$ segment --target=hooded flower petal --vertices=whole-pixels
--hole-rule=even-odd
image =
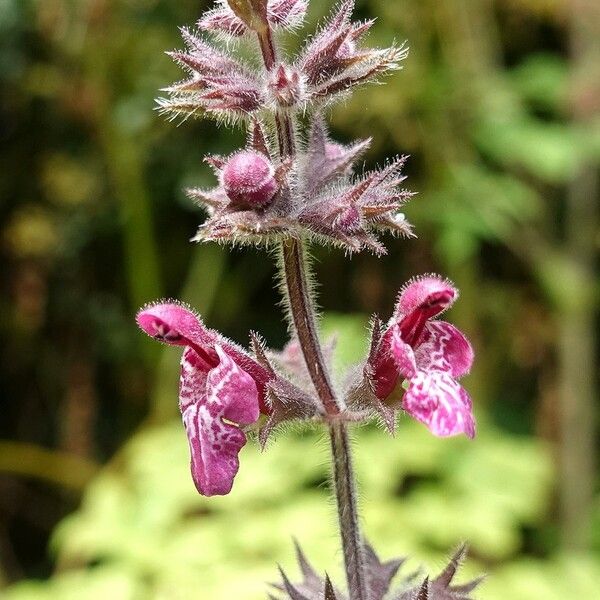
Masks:
[[[439,314],[451,306],[457,298],[458,293],[455,287],[447,280],[437,275],[432,274],[414,278],[405,285],[400,292],[397,302],[395,312],[395,316],[406,316],[416,311],[427,313],[427,318],[431,318]]]
[[[172,345],[191,346],[207,365],[207,369],[216,366],[219,361],[215,346],[217,344],[245,371],[250,374],[257,384],[262,395],[265,386],[270,377],[269,373],[240,347],[217,332],[206,328],[198,316],[184,305],[176,302],[159,302],[147,306],[139,311],[136,320],[141,329],[150,336],[158,340]]]
[[[464,433],[472,439],[475,434],[475,425],[472,413],[472,402],[466,391],[454,379],[450,374],[438,371],[420,371],[409,380],[409,385],[402,402],[403,409],[412,416],[426,425],[435,436],[445,437]]]
[[[149,335],[168,344],[185,346],[182,362],[179,403],[190,446],[192,476],[198,491],[205,496],[228,494],[239,466],[238,453],[247,441],[241,426],[256,422],[261,411],[270,414],[271,410],[267,403],[267,384],[274,377],[274,373],[262,365],[241,348],[215,331],[207,329],[193,312],[180,304],[172,302],[163,302],[145,307],[137,314],[137,321],[141,329]]]
[[[141,329],[150,336],[160,341],[173,345],[179,345],[204,344],[213,340],[198,318],[193,312],[181,304],[172,303],[161,303],[150,305],[140,310],[137,316],[137,322]]]
[[[459,330],[451,324],[443,321],[430,321],[425,326],[422,339],[415,352],[416,363],[418,368],[427,371],[436,370],[450,373],[455,378],[461,377],[469,372],[473,362],[474,354],[471,344]]]
[[[205,328],[200,319],[189,308],[177,303],[169,302],[149,305],[138,312],[136,319],[139,326],[145,333],[159,341],[172,345],[191,346],[202,359],[207,368],[217,363],[217,358],[212,348],[216,340],[216,335],[211,331]]]
[[[253,423],[259,416],[257,387],[253,379],[244,371],[217,345],[215,349],[220,361],[218,365],[206,373],[193,349],[187,348],[183,355],[180,390],[180,406],[185,427],[187,432],[191,456],[191,471],[194,482],[199,492],[207,496],[229,494],[239,467],[238,453],[246,442],[246,436],[237,425]]]

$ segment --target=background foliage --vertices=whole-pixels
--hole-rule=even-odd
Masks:
[[[0,0],[0,253],[0,333],[0,594],[10,600],[57,598],[264,598],[275,560],[293,569],[293,534],[319,566],[339,575],[333,510],[326,500],[326,443],[313,431],[294,431],[280,437],[265,454],[249,443],[233,495],[218,500],[197,497],[187,473],[187,451],[176,412],[177,352],[161,351],[137,332],[132,320],[137,306],[160,296],[180,297],[198,308],[209,324],[245,344],[249,328],[262,332],[274,348],[287,339],[272,281],[273,262],[264,254],[188,244],[201,217],[180,192],[185,185],[209,185],[212,177],[201,156],[236,149],[243,137],[206,122],[167,124],[152,110],[157,90],[180,76],[163,51],[180,45],[176,26],[193,23],[206,3],[193,0]],[[410,570],[422,562],[436,568],[455,543],[468,538],[473,548],[466,574],[489,572],[481,599],[592,598],[600,575],[600,502],[597,467],[598,171],[600,160],[600,18],[596,2],[557,0],[404,0],[400,2],[358,1],[359,16],[378,16],[372,42],[407,38],[412,51],[403,71],[382,86],[365,89],[332,112],[335,135],[341,140],[374,135],[367,167],[395,153],[410,153],[409,186],[419,193],[405,211],[417,228],[419,240],[393,243],[384,261],[364,254],[349,260],[337,251],[316,251],[325,333],[338,335],[338,364],[345,366],[361,358],[363,330],[371,312],[389,315],[398,286],[413,273],[435,270],[454,278],[463,294],[451,317],[475,342],[478,360],[466,384],[475,399],[480,432],[475,441],[432,439],[421,426],[401,419],[396,440],[374,427],[355,432],[366,532],[382,554],[411,553]],[[329,4],[313,2],[309,26]],[[285,46],[292,49],[300,38],[290,35]]]

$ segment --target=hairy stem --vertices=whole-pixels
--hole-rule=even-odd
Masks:
[[[303,240],[292,238],[282,241],[282,259],[285,289],[288,298],[293,326],[298,338],[308,371],[324,410],[332,418],[329,428],[333,465],[333,477],[349,595],[350,600],[369,600],[365,570],[363,545],[360,532],[356,488],[347,425],[343,420],[336,418],[344,408],[336,397],[325,362],[317,330],[314,304],[310,293]],[[277,110],[275,118],[279,148],[281,158],[293,157],[295,153],[294,125],[289,113]],[[266,71],[274,70],[276,63],[276,50],[271,30],[268,26],[264,31],[257,32]]]
[[[363,545],[360,531],[356,487],[347,426],[343,420],[335,418],[341,410],[336,398],[324,360],[321,346],[316,331],[314,308],[308,289],[306,268],[303,245],[300,240],[292,239],[283,242],[283,262],[285,282],[293,324],[313,383],[325,410],[332,418],[329,428],[333,466],[333,479],[349,594],[350,600],[369,600],[365,569]]]
[[[346,575],[350,600],[368,600],[369,596],[365,570],[364,549],[360,529],[356,488],[348,430],[345,423],[338,421],[331,424],[329,430],[333,463],[333,475],[337,506],[339,523],[343,549]]]
[[[305,360],[311,379],[326,412],[333,415],[338,414],[340,410],[331,381],[324,362],[322,350],[317,333],[313,304],[308,288],[303,242],[296,239],[290,239],[282,242],[282,249],[285,285],[288,297],[292,320]]]
[[[292,120],[289,115],[283,111],[276,109],[275,118],[279,149],[281,157],[292,157],[295,153],[295,144],[293,124]],[[275,68],[277,60],[277,54],[271,28],[267,26],[265,29],[257,32],[259,42],[265,68],[269,72]]]

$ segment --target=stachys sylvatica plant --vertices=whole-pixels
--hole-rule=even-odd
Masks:
[[[194,240],[278,248],[281,288],[288,311],[290,341],[282,351],[269,350],[259,335],[252,332],[248,351],[208,327],[192,309],[174,301],[159,301],[145,306],[136,317],[141,329],[157,340],[182,347],[179,404],[190,447],[192,479],[201,495],[230,494],[249,427],[257,430],[263,447],[279,423],[308,420],[327,429],[331,441],[332,487],[336,497],[346,576],[346,591],[336,588],[327,576],[320,576],[297,547],[303,580],[293,583],[284,572],[270,597],[297,600],[418,600],[467,599],[480,580],[457,586],[451,582],[466,548],[460,547],[441,574],[430,578],[418,574],[392,584],[402,559],[382,562],[361,534],[348,428],[378,418],[393,433],[397,412],[404,412],[423,423],[435,436],[476,435],[471,400],[457,380],[469,371],[474,357],[470,343],[456,327],[438,318],[458,297],[457,289],[445,278],[431,274],[415,277],[401,288],[389,322],[372,318],[369,350],[360,369],[334,380],[328,355],[321,343],[306,247],[310,243],[332,244],[350,253],[368,250],[380,256],[386,252],[378,234],[387,231],[410,239],[411,227],[399,210],[412,194],[402,187],[404,156],[394,158],[378,170],[357,174],[355,164],[370,144],[366,139],[345,146],[330,139],[324,116],[326,109],[357,86],[375,80],[398,67],[407,54],[406,47],[370,48],[362,43],[373,22],[352,22],[353,0],[342,0],[294,59],[277,48],[275,32],[300,26],[309,0],[221,0],[198,20],[197,29],[182,29],[186,49],[169,53],[188,73],[188,78],[167,88],[168,97],[159,100],[160,109],[174,117],[207,116],[247,128],[247,146],[228,156],[206,156],[218,182],[213,189],[190,189],[187,194],[208,213]],[[236,55],[235,38],[247,37],[261,59],[253,64]]]

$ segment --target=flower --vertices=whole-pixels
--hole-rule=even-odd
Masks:
[[[436,435],[442,437],[464,433],[469,437],[475,437],[475,423],[472,413],[472,403],[467,391],[455,380],[469,372],[473,359],[473,350],[468,340],[458,329],[449,323],[433,319],[453,304],[459,294],[451,283],[436,275],[429,275],[411,280],[403,289],[399,295],[394,314],[378,343],[367,370],[375,396],[381,401],[389,400],[401,378],[407,381],[401,405],[406,412],[423,423]]]
[[[238,454],[247,441],[242,427],[257,421],[261,412],[270,412],[264,402],[266,386],[271,374],[243,350],[216,332],[205,328],[202,322],[192,311],[178,303],[167,302],[150,305],[140,310],[137,316],[137,323],[143,331],[155,339],[171,345],[184,346],[181,367],[179,404],[190,447],[192,478],[200,494],[207,496],[229,494],[239,466]]]

